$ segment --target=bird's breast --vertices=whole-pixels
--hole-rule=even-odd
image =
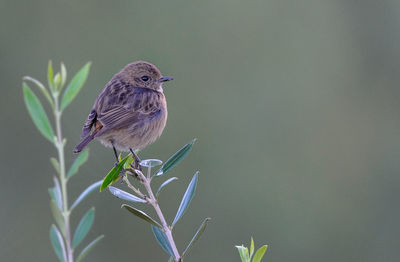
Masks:
[[[130,145],[130,148],[141,149],[154,142],[158,138],[160,137],[166,125],[167,119],[167,107],[161,109],[156,113],[152,116],[142,120],[140,123],[134,123],[127,129],[126,140],[120,144],[124,145]]]

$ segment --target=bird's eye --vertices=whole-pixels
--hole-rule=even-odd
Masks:
[[[142,76],[141,79],[142,81],[147,82],[149,79],[149,77],[147,76]]]

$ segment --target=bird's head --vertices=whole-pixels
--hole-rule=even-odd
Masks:
[[[150,63],[143,61],[139,61],[128,64],[124,69],[123,68],[119,74],[123,79],[123,80],[128,82],[134,86],[138,87],[154,89],[154,90],[162,92],[163,91],[162,86],[164,82],[169,81],[173,79],[172,77],[163,77],[161,73],[157,67]]]

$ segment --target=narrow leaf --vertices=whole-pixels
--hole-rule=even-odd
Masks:
[[[60,73],[57,73],[54,77],[53,83],[55,87],[55,89],[56,87],[58,91],[60,88],[61,81],[61,77]]]
[[[48,189],[51,199],[54,200],[60,211],[61,209],[62,211],[62,200],[58,193],[58,190],[54,187]]]
[[[52,188],[48,188],[48,190],[51,200],[55,201],[56,203],[56,195],[54,191],[54,187],[50,187]]]
[[[50,239],[54,250],[58,258],[61,262],[66,262],[66,255],[64,242],[60,232],[59,231],[55,225],[53,224],[50,229]]]
[[[87,78],[89,71],[91,63],[89,62],[83,66],[80,70],[72,79],[68,85],[63,95],[61,103],[61,110],[63,111],[73,100],[83,86]]]
[[[241,258],[242,262],[250,262],[249,254],[248,252],[248,248],[243,246],[243,245],[241,246],[236,246],[236,248],[237,248]]]
[[[189,153],[196,139],[194,139],[189,143],[187,144],[183,147],[166,161],[157,172],[155,175],[155,176],[159,176],[165,174],[173,168],[186,157]]]
[[[169,262],[174,262],[174,258],[172,257],[170,257],[168,261]]]
[[[55,220],[57,225],[60,229],[63,236],[67,236],[65,234],[65,226],[63,216],[56,203],[54,200],[51,200],[50,202],[50,206],[53,217]]]
[[[82,250],[78,257],[77,256],[76,262],[82,262],[82,261],[86,256],[94,247],[103,237],[104,239],[104,235],[101,235],[94,240]]]
[[[125,163],[124,164],[123,169],[127,169],[133,167],[132,163],[134,162],[134,161],[133,157],[129,157]],[[119,155],[119,161],[121,161],[121,155]]]
[[[32,82],[36,85],[46,98],[52,107],[54,107],[53,101],[48,91],[42,83],[34,78],[27,76],[26,76],[22,79],[26,81],[30,81]]]
[[[52,157],[51,156],[50,161],[51,163],[59,175],[60,171],[60,166],[58,160]]]
[[[167,237],[163,231],[157,227],[156,226],[152,226],[152,230],[155,237],[160,246],[162,247],[165,252],[166,252],[171,256],[175,258],[172,248],[169,242]]]
[[[254,251],[254,242],[253,237],[251,237],[250,252],[250,260],[252,258]]]
[[[23,83],[23,90],[25,103],[29,113],[34,123],[39,130],[42,135],[51,142],[53,143],[54,141],[54,133],[46,113],[44,110],[42,105],[38,98],[26,84],[27,83]]]
[[[67,76],[67,71],[65,66],[64,63],[61,63],[61,89],[65,84]]]
[[[178,179],[177,177],[174,177],[170,178],[161,184],[158,190],[157,189],[156,197],[158,200],[159,195],[164,187],[171,182]]]
[[[198,172],[196,172],[191,181],[184,195],[175,217],[172,224],[172,228],[175,225],[185,212],[187,209],[194,195],[197,184],[198,178]]]
[[[140,198],[136,196],[122,190],[111,186],[108,187],[108,188],[111,193],[118,198],[128,201],[135,202],[144,203],[148,202],[147,201]]]
[[[50,89],[51,90],[55,91],[54,86],[53,80],[54,76],[52,64],[52,62],[53,61],[49,60],[48,65],[48,72],[47,76],[48,80],[48,84]]]
[[[71,177],[78,172],[80,166],[84,164],[88,159],[89,155],[88,149],[86,149],[80,153],[73,163],[69,170],[67,174],[67,178],[69,178]]]
[[[267,245],[263,245],[265,246],[260,247],[255,254],[253,259],[252,262],[260,262],[266,251],[268,246]]]
[[[140,161],[139,165],[145,167],[153,167],[158,166],[162,164],[162,161],[157,159],[148,159]]]
[[[95,210],[93,206],[82,218],[79,223],[74,235],[72,243],[73,248],[76,248],[81,242],[85,237],[89,231],[93,223],[95,215]]]
[[[212,219],[210,218],[206,218],[202,223],[200,226],[192,239],[182,254],[182,257],[185,257],[189,251],[200,238],[203,233],[205,230],[209,221]]]
[[[102,191],[119,178],[119,175],[122,170],[125,163],[128,159],[132,157],[131,154],[129,154],[123,159],[119,161],[118,165],[113,168],[107,175],[104,179],[100,189],[100,191]]]
[[[142,211],[128,205],[124,204],[120,207],[122,207],[126,209],[133,214],[151,224],[154,226],[159,227],[157,228],[162,228],[161,225],[152,218]]]
[[[61,191],[60,184],[57,177],[55,176],[53,177],[54,185],[55,185],[53,189],[52,187],[53,194],[50,194],[54,196],[54,200],[61,211],[63,208],[62,194]]]
[[[75,201],[73,204],[70,209],[72,210],[73,209],[85,198],[96,189],[98,189],[100,186],[102,182],[102,180],[99,181],[94,183],[85,189],[79,196]]]

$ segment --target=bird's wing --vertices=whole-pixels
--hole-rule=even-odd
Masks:
[[[81,134],[81,139],[85,138],[90,134],[94,134],[98,132],[102,127],[101,123],[97,121],[98,113],[96,112],[102,112],[102,108],[105,111],[115,106],[114,104],[118,97],[118,93],[127,89],[128,86],[120,81],[118,78],[113,78],[104,88],[97,98],[90,113],[85,121]]]
[[[84,125],[82,129],[81,138],[82,139],[88,136],[92,128],[96,121],[97,116],[97,112],[93,109],[92,110],[85,121]]]
[[[163,95],[156,91],[148,89],[134,87],[130,93],[119,92],[114,99],[109,99],[109,101],[119,101],[116,103],[111,103],[106,110],[102,110],[102,112],[98,114],[97,119],[103,126],[96,136],[103,134],[110,130],[127,127],[135,124],[139,125],[143,123],[143,120],[155,117],[161,112],[162,108],[161,97]],[[122,93],[124,99],[120,99]]]

